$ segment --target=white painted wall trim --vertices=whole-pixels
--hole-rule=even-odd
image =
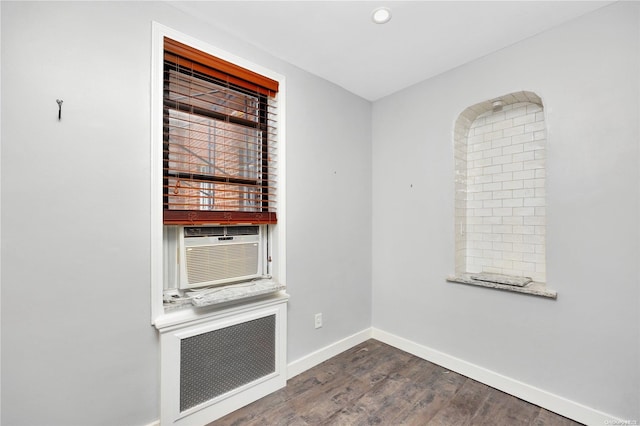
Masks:
[[[373,338],[465,376],[561,415],[588,425],[617,424],[625,424],[623,420],[586,406],[503,375],[474,364],[381,330],[372,327],[371,334]]]
[[[2,127],[1,119],[2,113],[2,99],[0,95],[0,165],[1,163],[1,159],[2,135],[1,137],[2,131],[1,132]],[[2,346],[1,341],[2,343],[1,332],[0,334],[0,366],[2,365],[1,360]],[[0,389],[0,424],[2,419],[1,410],[2,402],[1,393]],[[1,303],[2,283],[0,278],[0,307],[1,307]],[[1,272],[2,254],[0,249],[0,276],[2,276]],[[0,60],[0,93],[2,93],[1,86],[1,68],[1,58]],[[0,211],[2,211],[1,207],[2,201],[1,203],[2,198],[0,192]],[[1,186],[1,165],[0,167],[0,188]],[[0,369],[0,383],[2,383],[1,378],[1,366]],[[0,6],[0,23],[1,21],[1,8]],[[0,227],[0,242],[1,240],[1,225]],[[1,308],[0,309],[0,318],[1,316]],[[1,40],[1,34],[0,37]]]
[[[151,324],[157,327],[171,322],[180,315],[169,315],[164,312],[163,303],[163,227],[162,184],[163,169],[162,156],[163,121],[162,108],[163,85],[164,37],[168,37],[272,79],[278,81],[279,87],[277,98],[278,106],[278,195],[277,206],[278,223],[270,237],[270,242],[275,245],[276,254],[271,273],[276,281],[286,286],[286,127],[286,77],[276,72],[212,45],[154,21],[151,25],[152,32],[151,61],[151,138],[150,145],[151,167],[150,227],[151,279]]]
[[[371,338],[371,328],[368,328],[329,345],[294,361],[288,364],[287,373],[287,380],[347,350]]]

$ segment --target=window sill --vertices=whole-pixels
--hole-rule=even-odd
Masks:
[[[182,299],[176,304],[164,302],[165,311],[182,308],[186,305],[188,306],[203,307],[241,300],[249,298],[277,292],[285,289],[284,285],[271,279],[257,279],[255,280],[227,285],[209,289],[189,291],[190,295],[187,300]]]
[[[218,318],[236,314],[264,307],[287,302],[289,295],[283,290],[258,295],[254,294],[241,298],[208,305],[203,307],[187,306],[173,310],[165,310],[165,313],[156,318],[153,324],[158,330],[162,332],[181,326],[186,323],[195,323],[203,321],[209,321],[213,318]]]
[[[454,276],[450,276],[446,278],[447,282],[464,284],[477,286],[496,289],[513,292],[537,296],[554,299],[557,299],[557,292],[546,288],[546,283],[532,282],[522,287],[511,285],[475,280],[470,277],[470,274],[461,274]]]

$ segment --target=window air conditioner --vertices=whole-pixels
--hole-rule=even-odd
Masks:
[[[179,239],[179,289],[187,289],[249,280],[264,276],[265,254],[262,239],[262,230],[260,226],[183,226],[178,229]]]

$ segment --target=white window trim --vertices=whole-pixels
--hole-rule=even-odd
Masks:
[[[195,320],[214,315],[215,311],[200,312],[193,309],[187,309],[165,313],[163,306],[163,229],[162,182],[163,168],[162,155],[163,119],[162,113],[164,38],[165,36],[275,80],[279,82],[278,101],[278,199],[277,203],[278,225],[270,226],[270,236],[276,255],[272,265],[272,276],[279,283],[286,286],[286,216],[286,191],[285,187],[286,155],[285,135],[286,125],[286,82],[284,76],[240,57],[158,23],[152,21],[151,84],[151,139],[150,148],[151,162],[150,166],[151,178],[150,217],[151,291],[151,323],[158,329]],[[275,296],[279,298],[285,298],[288,296]]]

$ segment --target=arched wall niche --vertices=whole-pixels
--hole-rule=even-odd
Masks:
[[[546,130],[544,108],[541,98],[533,92],[520,91],[481,102],[465,109],[456,120],[454,134],[455,180],[455,276],[472,273],[500,274],[515,277],[530,277],[536,282],[544,283],[546,279],[545,247],[546,239],[546,199],[545,195],[546,173]]]

